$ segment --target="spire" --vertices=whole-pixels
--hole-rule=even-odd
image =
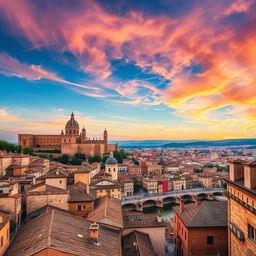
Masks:
[[[113,157],[113,152],[111,150],[110,155],[110,157]]]
[[[74,114],[72,110],[71,119],[74,119]]]
[[[61,135],[64,135],[63,129],[62,128]]]

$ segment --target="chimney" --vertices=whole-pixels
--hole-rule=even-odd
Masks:
[[[244,186],[249,189],[254,189],[256,186],[256,161],[252,161],[252,162],[245,164],[244,169]]]
[[[196,198],[196,199],[195,203],[197,207],[198,206],[202,203],[201,202],[200,198]]]
[[[184,200],[181,199],[180,202],[180,212],[183,212],[184,210]]]
[[[98,244],[99,228],[99,224],[97,224],[96,222],[91,224],[89,230],[90,228],[89,238],[93,240],[94,242]]]

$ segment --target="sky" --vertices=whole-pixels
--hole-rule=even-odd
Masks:
[[[111,140],[190,140],[194,139],[201,140],[244,138],[255,138],[256,130],[256,1],[252,0],[137,0],[50,0],[0,0],[0,139],[16,142],[18,133],[59,134],[73,111],[81,127],[85,126],[88,135],[97,138],[101,137],[106,127]]]

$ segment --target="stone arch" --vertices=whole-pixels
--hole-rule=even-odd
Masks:
[[[163,204],[174,203],[176,202],[176,198],[169,196],[167,197],[166,197],[162,200],[163,202]]]
[[[208,194],[204,193],[199,193],[201,194],[197,194],[197,197],[201,199],[209,197],[208,196]]]
[[[191,195],[183,195],[183,197],[182,195],[180,199],[184,200],[185,201],[193,201],[193,196]]]
[[[122,208],[126,210],[136,210],[136,204],[132,203],[128,203],[123,205],[122,204]]]
[[[142,203],[143,207],[148,206],[149,207],[154,206],[158,203],[154,200],[150,199],[148,200],[147,200]]]

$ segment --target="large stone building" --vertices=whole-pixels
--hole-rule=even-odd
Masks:
[[[24,134],[19,134],[18,139],[19,145],[23,147],[31,147],[37,150],[61,150],[62,154],[74,155],[76,153],[83,153],[87,155],[93,156],[97,154],[101,155],[108,152],[118,150],[118,144],[108,144],[108,134],[106,130],[104,131],[102,139],[92,139],[87,137],[85,127],[80,131],[78,122],[74,119],[74,115],[72,112],[70,120],[67,123],[65,127],[65,134],[63,130],[60,135],[46,135]]]
[[[229,256],[256,256],[256,161],[248,162],[238,159],[230,163],[230,175],[229,179],[226,179],[228,186],[227,185],[228,197],[228,210],[229,232]]]

